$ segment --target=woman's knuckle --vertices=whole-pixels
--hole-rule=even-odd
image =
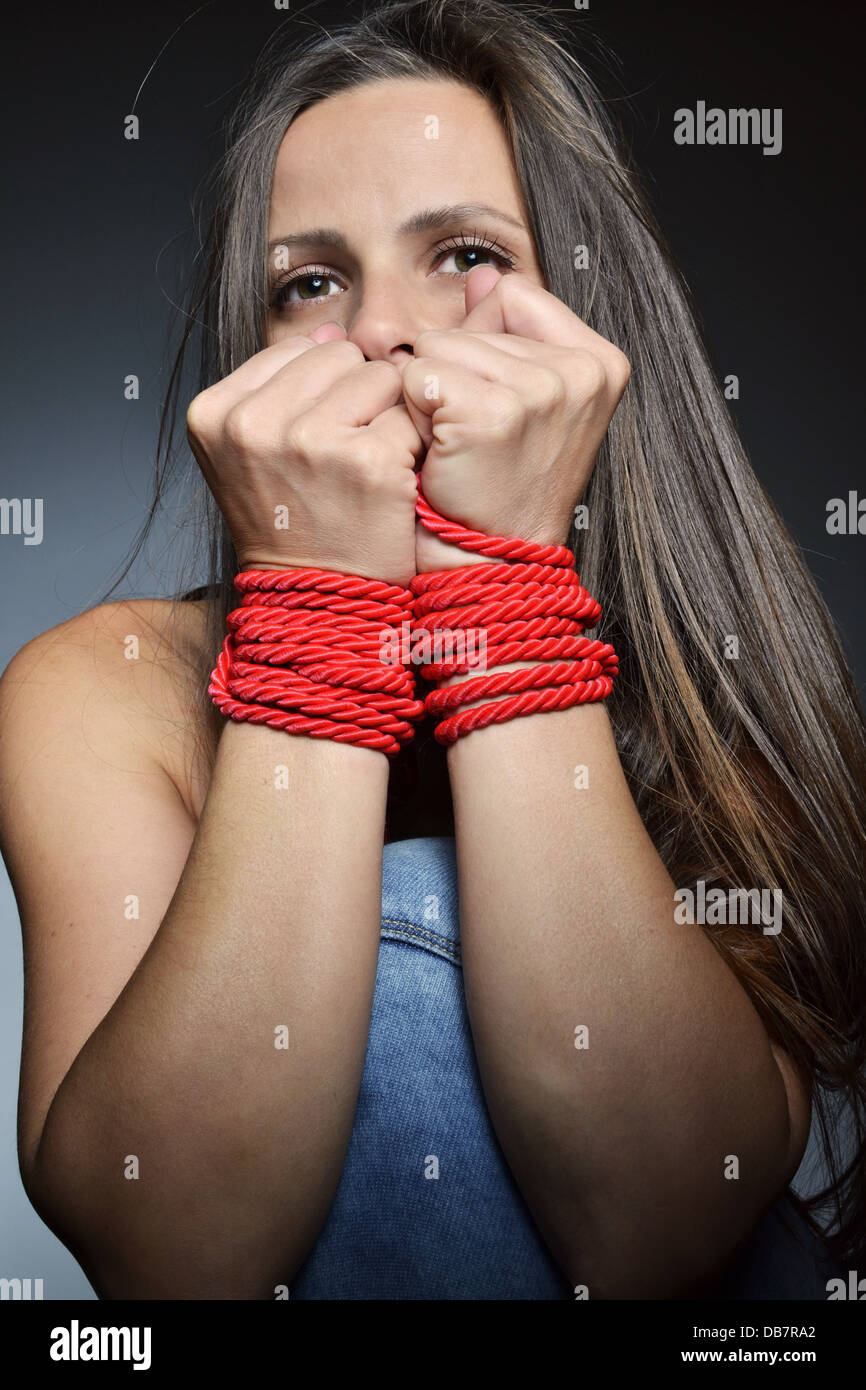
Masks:
[[[383,359],[380,359],[364,363],[365,370],[368,375],[371,373],[382,378],[386,381],[390,381],[394,383],[401,379],[401,374],[400,370],[395,363],[387,361]]]
[[[338,362],[345,361],[347,368],[363,365],[366,360],[365,355],[358,345],[347,338],[334,340],[318,346],[330,355],[335,357]]]
[[[361,481],[372,487],[376,486],[381,482],[384,469],[384,449],[381,441],[367,435],[360,435],[351,446],[351,464]]]
[[[535,408],[546,412],[558,410],[564,403],[566,394],[565,385],[559,373],[552,369],[542,367],[537,369],[531,388],[532,397]]]
[[[526,408],[520,398],[512,392],[502,394],[497,398],[493,411],[493,415],[490,429],[494,439],[501,440],[509,439],[521,431],[525,424],[526,416]]]
[[[223,430],[227,443],[238,451],[246,451],[255,448],[258,442],[260,428],[257,411],[248,402],[244,401],[236,405],[227,413],[223,422]]]
[[[607,383],[607,374],[604,364],[596,354],[587,350],[581,350],[577,355],[576,371],[579,393],[584,400],[593,399],[602,393]]]
[[[195,396],[188,406],[185,421],[188,434],[200,439],[208,432],[211,422],[211,414],[210,403],[208,399],[208,392],[204,391]]]
[[[321,450],[321,430],[311,417],[301,416],[294,419],[288,427],[286,434],[286,447],[288,452],[297,459],[309,460]]]
[[[614,346],[612,360],[612,373],[614,384],[619,391],[623,390],[630,380],[631,372],[631,365],[630,361],[624,352]]]

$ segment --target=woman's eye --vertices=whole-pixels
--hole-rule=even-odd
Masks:
[[[342,289],[327,271],[305,272],[294,276],[287,280],[274,291],[271,301],[271,307],[278,309],[320,301],[333,296],[329,291],[329,287],[335,288],[338,293],[343,293]],[[293,293],[297,289],[297,298]]]
[[[467,274],[475,266],[488,262],[493,262],[508,268],[513,267],[514,263],[513,258],[480,244],[466,244],[454,247],[443,254],[443,259],[439,262],[438,272],[448,274]],[[455,270],[450,270],[444,268],[451,259],[455,262]]]
[[[269,306],[275,310],[291,310],[318,302],[345,292],[325,266],[317,266],[310,269],[295,273],[274,289]],[[466,275],[476,265],[493,262],[504,268],[513,268],[516,261],[503,250],[468,241],[449,244],[437,252],[437,274]],[[452,260],[454,264],[453,270],[447,267]]]

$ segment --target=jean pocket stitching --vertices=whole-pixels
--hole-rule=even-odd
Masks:
[[[408,943],[423,946],[435,946],[452,961],[456,964],[460,964],[461,956],[459,946],[450,939],[428,929],[419,927],[413,923],[397,919],[382,917],[382,924],[404,929],[403,932],[392,932],[386,934],[402,939],[406,939]]]

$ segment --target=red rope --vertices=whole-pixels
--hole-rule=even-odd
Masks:
[[[484,638],[487,667],[519,660],[546,659],[546,665],[480,676],[428,693],[424,707],[430,715],[449,713],[435,728],[436,741],[448,745],[475,729],[541,711],[558,710],[607,697],[619,668],[612,646],[579,635],[597,623],[602,609],[578,581],[571,551],[564,546],[540,545],[524,540],[485,535],[440,516],[424,498],[419,479],[416,512],[421,524],[443,541],[501,562],[471,565],[416,576],[410,583],[414,596],[413,645],[419,631],[427,632],[435,645],[462,648],[464,659],[432,661],[420,667],[425,680],[438,680],[473,670],[467,628],[477,628]],[[486,696],[505,694],[505,698],[455,714],[459,707]],[[480,643],[476,643],[471,655],[477,659]]]
[[[243,596],[239,607],[227,615],[228,631],[209,686],[209,694],[222,713],[234,720],[265,724],[289,733],[328,738],[380,750],[390,756],[414,736],[414,724],[423,714],[423,703],[415,698],[413,675],[402,666],[383,662],[383,642],[389,633],[411,619],[412,592],[396,585],[311,568],[279,571],[247,570],[236,575],[234,585]]]
[[[619,666],[612,646],[580,635],[599,620],[601,608],[578,581],[572,553],[565,547],[486,535],[438,515],[424,498],[418,478],[417,516],[423,526],[446,542],[498,561],[417,575],[408,588],[320,569],[244,570],[233,579],[242,601],[227,617],[228,630],[208,688],[215,705],[230,719],[264,724],[288,732],[356,744],[393,755],[414,736],[414,724],[425,714],[448,715],[435,726],[436,741],[448,745],[473,730],[521,716],[603,699],[609,694]],[[451,656],[421,663],[420,672],[429,682],[471,672],[480,652],[471,646],[471,629],[483,640],[486,667],[537,658],[544,665],[476,676],[452,687],[432,690],[423,701],[415,697],[414,677],[406,667],[420,645]],[[460,707],[490,695],[506,697],[462,712]],[[411,633],[412,651],[406,652],[406,633]]]

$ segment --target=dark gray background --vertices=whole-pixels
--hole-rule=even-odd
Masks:
[[[0,231],[4,272],[2,496],[43,497],[45,534],[39,547],[0,535],[0,580],[4,597],[0,669],[25,641],[96,602],[125,556],[148,502],[160,394],[166,381],[167,330],[190,240],[189,197],[220,149],[219,121],[246,67],[274,27],[306,14],[325,24],[358,8],[325,4],[281,10],[240,1],[202,6],[150,2],[147,6],[41,4],[6,16],[7,68],[3,81],[6,207]],[[708,343],[720,377],[735,372],[742,392],[734,411],[754,465],[802,548],[845,638],[860,689],[866,673],[862,612],[865,538],[827,535],[827,499],[865,488],[860,435],[862,183],[859,52],[853,31],[860,7],[834,8],[831,23],[813,5],[742,0],[714,6],[592,1],[588,26],[602,39],[585,60],[625,119],[638,163],[649,173],[654,204],[704,315]],[[14,1149],[21,1006],[20,936],[13,893],[3,872],[0,891],[0,1276],[44,1277],[46,1298],[94,1297],[77,1264],[32,1212],[20,1183]],[[773,158],[755,147],[677,147],[673,141],[673,111],[702,99],[710,105],[783,108],[783,150]],[[162,528],[118,595],[165,595],[175,584],[170,526]],[[143,124],[139,142],[124,141],[121,128],[145,77],[173,30],[134,107]],[[125,402],[122,379],[131,372],[141,379],[141,400]]]

